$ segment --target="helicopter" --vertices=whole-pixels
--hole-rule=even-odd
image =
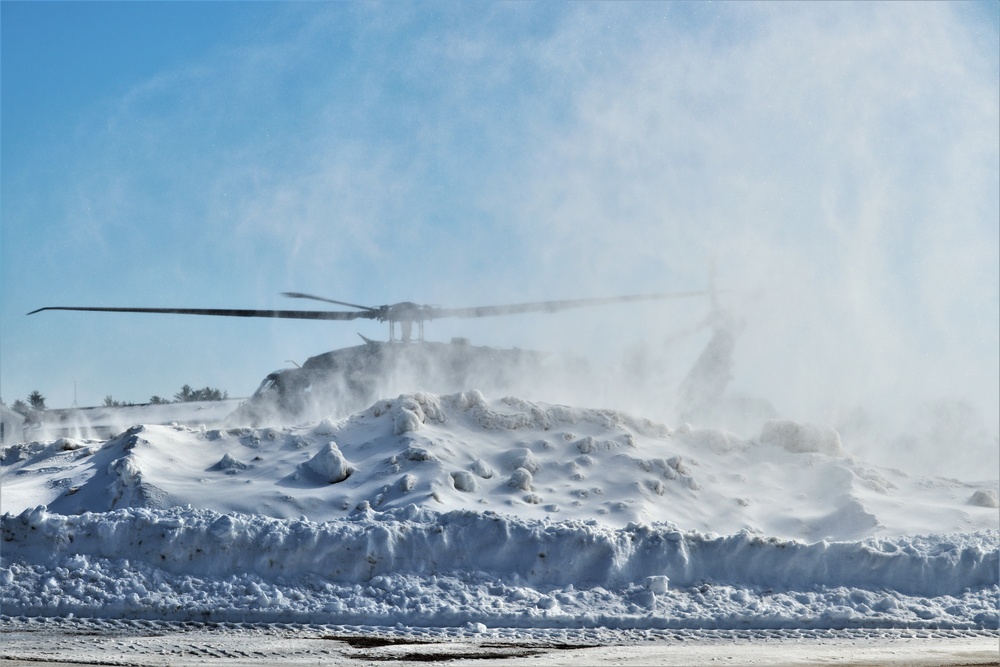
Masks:
[[[192,308],[48,306],[31,311],[30,315],[48,310],[126,313],[150,313],[234,317],[347,321],[367,319],[388,323],[388,341],[377,341],[361,336],[363,344],[312,356],[299,366],[277,370],[267,375],[253,395],[226,420],[232,424],[258,426],[268,423],[293,423],[330,416],[342,416],[369,406],[381,397],[416,388],[436,393],[452,393],[471,389],[504,391],[522,378],[534,374],[543,362],[541,353],[516,348],[506,349],[471,345],[465,338],[453,338],[449,344],[424,340],[425,322],[446,318],[477,318],[532,313],[556,313],[570,309],[625,303],[709,296],[715,304],[714,283],[711,289],[453,308],[407,302],[369,306],[298,292],[282,292],[283,296],[344,306],[354,310],[284,310]]]

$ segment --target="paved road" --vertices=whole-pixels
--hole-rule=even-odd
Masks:
[[[406,630],[395,628],[361,628],[275,625],[263,626],[215,626],[162,623],[51,620],[43,622],[7,622],[0,625],[0,667],[44,667],[50,665],[100,665],[258,667],[276,664],[292,667],[311,665],[342,665],[417,666],[439,661],[453,667],[531,666],[564,667],[627,665],[666,667],[685,665],[759,665],[772,667],[798,665],[1000,665],[1000,631],[909,631],[887,630],[817,631],[704,631],[646,632],[489,630],[477,633],[455,628]]]

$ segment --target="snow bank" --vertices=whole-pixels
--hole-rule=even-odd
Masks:
[[[359,512],[347,520],[323,523],[272,519],[255,515],[224,515],[204,510],[125,510],[76,516],[55,515],[40,507],[1,518],[6,557],[41,562],[61,554],[113,557],[119,553],[176,572],[216,577],[234,572],[314,574],[339,582],[364,582],[387,573],[445,574],[472,570],[503,578],[515,576],[537,586],[619,587],[654,576],[665,576],[676,585],[689,586],[707,582],[789,589],[828,586],[884,587],[912,595],[945,595],[996,584],[1000,561],[1000,543],[996,532],[946,536],[873,539],[856,542],[807,544],[743,533],[724,537],[681,531],[669,526],[631,525],[618,531],[592,522],[528,521],[487,512],[435,512],[412,507],[388,512]]]
[[[528,521],[491,513],[457,512],[438,513],[413,507],[389,512],[360,512],[349,519],[324,523],[176,508],[165,510],[131,509],[72,517],[52,514],[40,507],[1,518],[6,561],[0,570],[5,614],[66,612],[126,615],[144,605],[159,618],[192,618],[191,609],[177,604],[191,596],[226,596],[241,591],[231,602],[213,601],[232,618],[233,605],[251,595],[254,603],[240,613],[253,618],[256,605],[264,618],[289,617],[331,623],[328,608],[315,609],[316,599],[347,613],[334,602],[336,590],[364,598],[363,608],[382,605],[384,615],[403,614],[401,609],[433,591],[436,605],[448,601],[451,618],[515,622],[525,607],[547,613],[570,625],[594,621],[586,601],[600,600],[596,608],[624,606],[601,622],[616,627],[668,627],[679,618],[702,627],[728,627],[740,612],[753,627],[853,627],[935,622],[957,627],[987,627],[998,620],[994,605],[1000,561],[1000,537],[997,532],[808,544],[744,534],[725,537],[678,531],[674,527],[633,525],[617,531],[594,522]],[[657,609],[692,604],[676,617],[658,615]],[[763,597],[773,607],[776,595],[785,602],[765,614],[759,608]],[[844,608],[831,616],[831,600],[840,600]],[[721,621],[708,621],[721,613],[720,604],[728,610]],[[299,604],[318,591],[320,596],[308,604]]]

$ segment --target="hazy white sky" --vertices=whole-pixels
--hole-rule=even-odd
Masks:
[[[810,416],[837,404],[909,409],[935,397],[968,397],[996,430],[999,400],[1000,56],[997,3],[368,3],[2,3],[2,309],[0,313],[0,393],[8,404],[38,388],[52,407],[82,405],[171,394],[186,383],[248,396],[267,372],[324,351],[385,335],[385,325],[78,313],[23,314],[47,305],[301,308],[278,295],[288,289],[371,305],[404,301],[459,306],[702,288],[713,257],[722,284],[757,296],[732,299],[748,323],[737,349],[736,390],[766,396],[788,416]],[[614,307],[562,315],[430,323],[428,337],[467,336],[479,343],[572,351],[610,361],[641,348],[669,357],[661,342],[705,315],[706,303]]]

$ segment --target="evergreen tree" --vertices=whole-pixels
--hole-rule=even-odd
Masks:
[[[34,390],[27,398],[32,409],[37,410],[45,410],[45,398],[38,390]]]
[[[185,384],[180,391],[174,394],[174,398],[176,402],[189,402],[195,399],[192,398],[193,393],[190,385]]]

